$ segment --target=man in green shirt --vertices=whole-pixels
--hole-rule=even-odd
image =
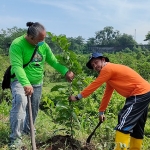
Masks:
[[[21,137],[22,133],[28,134],[30,133],[29,116],[29,111],[27,105],[27,96],[31,97],[32,108],[33,124],[35,121],[36,117],[38,113],[39,105],[41,97],[43,78],[44,63],[46,62],[64,76],[66,77],[67,81],[71,82],[74,77],[74,76],[73,72],[69,71],[66,67],[60,64],[55,57],[47,43],[44,40],[46,36],[46,31],[44,27],[44,26],[37,22],[33,23],[34,22],[27,22],[28,30],[27,29],[27,34],[17,38],[13,41],[11,45],[9,50],[11,67],[11,74],[15,73],[15,77],[11,79],[11,88],[13,99],[12,104],[12,108],[10,112],[10,120],[11,132],[10,137],[11,143],[10,147],[14,148],[19,148],[21,141]],[[28,63],[33,55],[34,51],[36,46],[38,46],[38,48],[31,61],[24,69],[23,65]]]

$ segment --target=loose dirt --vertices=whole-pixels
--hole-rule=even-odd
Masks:
[[[54,136],[46,141],[47,142],[40,143],[36,143],[37,150],[39,150],[45,148],[45,150],[95,150],[94,145],[90,144],[86,145],[85,143],[85,145],[79,141],[73,138],[72,138],[68,135],[64,136],[60,135],[55,135],[57,136]]]

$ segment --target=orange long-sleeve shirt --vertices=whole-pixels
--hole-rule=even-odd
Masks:
[[[96,79],[95,81],[94,81],[80,93],[82,96],[84,98],[91,94],[92,93],[104,83],[106,82],[106,87],[105,92],[100,105],[99,110],[101,112],[105,111],[110,100],[112,94],[115,89],[120,95],[121,95],[127,98],[127,97],[144,94],[150,91],[150,84],[144,79],[136,72],[132,69],[124,65],[119,64],[107,63],[107,65],[103,67],[99,75]]]

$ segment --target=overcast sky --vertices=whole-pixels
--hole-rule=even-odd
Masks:
[[[150,0],[90,0],[0,0],[0,30],[2,29],[13,28],[15,25],[19,28],[27,28],[25,23],[29,21],[36,22],[40,22],[45,26],[47,30],[57,35],[64,34],[68,37],[73,37],[82,36],[85,40],[91,37],[95,37],[95,32],[102,30],[107,26],[112,26],[115,30],[119,30],[121,34],[125,33],[133,36],[135,40],[139,43],[147,44],[147,42],[144,42],[145,36],[150,30]]]

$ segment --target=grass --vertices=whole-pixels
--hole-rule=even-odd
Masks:
[[[36,130],[36,141],[37,143],[42,142],[44,142],[55,134],[61,133],[59,132],[62,131],[57,129],[60,129],[65,128],[62,126],[57,124],[57,125],[53,122],[51,118],[42,111],[40,110],[37,118],[35,126]],[[8,148],[9,138],[10,131],[9,124],[9,120],[7,115],[4,115],[3,118],[1,116],[0,121],[0,150],[4,150],[4,149],[6,150]],[[25,141],[26,146],[29,150],[31,149],[31,145],[29,141],[31,139],[29,138],[25,138],[24,143]],[[61,134],[63,134],[62,132]],[[57,130],[57,133],[56,131]]]
[[[53,122],[52,118],[46,114],[45,113],[44,111],[40,110],[39,111],[36,121],[35,125],[36,131],[36,143],[38,143],[45,142],[45,141],[53,136],[58,135],[66,135],[66,131],[67,131],[66,127],[60,124],[55,124],[57,123]],[[9,116],[9,112],[11,108],[10,104],[9,106],[6,101],[5,101],[1,103],[0,108],[0,140],[0,150],[6,150],[8,149],[9,137],[10,131]],[[28,150],[32,149],[31,146],[31,140],[29,137],[25,137],[23,142],[24,142]],[[81,139],[80,138],[81,142],[83,138],[83,135],[81,135],[80,131],[76,131],[78,138],[80,137]],[[43,149],[41,148],[40,150],[44,150],[44,147]],[[84,136],[87,137],[87,136],[88,135]],[[6,111],[1,111],[4,110]],[[83,141],[84,143],[84,140]]]
[[[3,101],[0,106],[0,140],[1,138],[0,143],[0,150],[2,150],[6,149],[7,145],[7,144],[9,141],[10,128],[9,125],[9,119],[8,115],[9,117],[10,105],[9,107],[6,101]]]
[[[48,139],[55,135],[66,135],[66,130],[67,130],[65,126],[61,124],[54,122],[51,116],[52,115],[47,115],[44,111],[40,110],[38,115],[37,118],[35,125],[36,131],[36,143],[44,142]],[[114,139],[114,132],[112,126],[114,126],[115,122],[114,124],[112,120],[110,125],[109,120],[109,119],[105,121],[96,132],[94,136],[92,137],[92,141],[98,149],[99,146],[99,149],[102,145],[107,147],[104,149],[107,150],[111,150],[109,147],[115,143],[113,143]],[[9,114],[11,107],[12,106],[5,101],[3,101],[0,105],[0,150],[6,150],[8,149],[9,137],[10,132],[9,119]],[[95,126],[90,126],[90,131],[87,131],[87,126],[80,128],[77,130],[76,128],[74,138],[84,143],[91,132],[93,131],[94,127]],[[150,135],[150,131],[149,124],[150,126],[150,121],[149,116],[145,127],[145,129],[146,135],[143,142],[143,149],[141,150],[146,150],[150,149],[150,145],[149,140],[150,140],[149,135]],[[31,149],[30,138],[26,138],[24,142],[25,142],[28,149],[29,150]],[[52,85],[48,87],[44,87],[44,92],[46,92],[46,90],[50,90],[52,87]],[[52,111],[55,112],[55,108],[52,108]],[[39,150],[43,150],[46,148],[42,148]],[[94,122],[91,123],[94,124]],[[65,83],[60,83],[63,84]]]

